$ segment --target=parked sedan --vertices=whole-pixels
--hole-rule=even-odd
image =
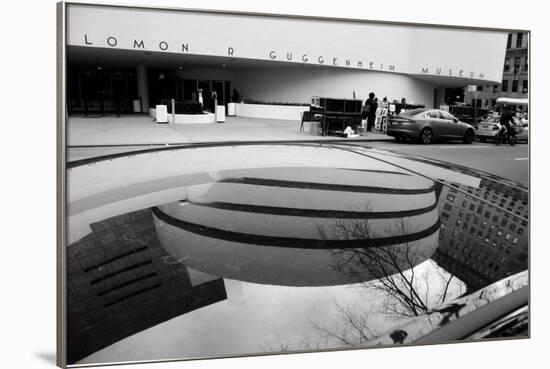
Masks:
[[[451,114],[445,111],[437,109],[415,109],[404,113],[390,117],[387,128],[387,134],[399,140],[416,139],[425,144],[429,144],[436,140],[461,140],[465,143],[469,144],[473,142],[475,138],[475,132],[473,127],[466,123],[462,122]]]

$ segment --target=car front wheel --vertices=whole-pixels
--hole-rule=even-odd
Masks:
[[[431,129],[429,128],[425,128],[421,131],[420,138],[420,142],[423,144],[428,144],[432,143],[433,139],[433,133]]]
[[[463,142],[466,144],[471,144],[474,140],[475,139],[475,135],[473,131],[469,130],[467,130],[464,135]]]

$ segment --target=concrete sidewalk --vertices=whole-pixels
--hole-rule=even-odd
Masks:
[[[225,123],[203,124],[157,124],[151,117],[144,115],[129,115],[118,117],[100,117],[96,118],[74,117],[69,117],[67,127],[68,147],[95,146],[132,146],[199,143],[208,142],[243,141],[292,141],[301,140],[312,141],[340,139],[344,141],[351,141],[355,140],[366,141],[393,140],[383,133],[370,132],[365,136],[360,136],[356,138],[340,138],[332,136],[319,136],[311,135],[308,131],[300,133],[300,122],[296,121],[235,117],[227,117]]]

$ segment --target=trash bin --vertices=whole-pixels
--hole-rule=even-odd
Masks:
[[[228,103],[227,115],[230,116],[235,116],[236,114],[236,104],[234,103]]]
[[[159,123],[168,123],[168,115],[167,106],[165,105],[156,105],[156,122]]]
[[[312,121],[308,123],[310,123],[309,130],[310,135],[319,136],[322,134],[321,122],[316,121]]]
[[[225,106],[221,105],[218,105],[216,109],[216,121],[219,122],[225,122]]]
[[[137,99],[132,101],[133,108],[133,112],[136,113],[140,113],[141,111],[141,104],[139,99]]]

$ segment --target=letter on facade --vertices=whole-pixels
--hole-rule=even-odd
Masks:
[[[113,47],[117,45],[118,42],[116,38],[111,36],[107,38],[107,42],[109,46]]]
[[[164,51],[168,49],[168,45],[165,41],[161,41],[159,44],[159,48]]]
[[[182,52],[188,52],[188,44],[186,43],[187,44],[182,44]]]
[[[291,61],[293,57],[292,53],[288,53],[288,51],[286,56],[287,58],[287,60]]]
[[[374,68],[374,62],[370,62],[369,64],[369,68],[372,69]]]
[[[309,58],[308,60],[307,54],[303,54],[305,55],[302,55],[302,61],[304,62],[308,62]]]
[[[333,65],[337,66],[338,65],[337,62],[337,58],[333,58],[332,61],[333,61]]]
[[[395,66],[394,65],[390,65],[389,68],[390,71],[395,71]]]
[[[422,72],[420,73],[425,74],[429,74],[429,69],[427,68],[422,68]]]
[[[269,55],[270,58],[272,59],[276,59],[276,56],[275,51],[271,51]]]
[[[318,58],[318,62],[319,64],[323,64],[324,62],[324,60],[322,56],[319,56]]]
[[[134,44],[133,47],[136,48],[145,48],[144,43],[144,42],[142,39],[138,44],[137,40],[134,40]]]
[[[229,56],[233,56],[234,54],[234,48],[230,47],[228,49],[228,54]]]
[[[84,39],[85,37],[85,44],[88,45],[93,45],[93,43],[89,42],[87,38],[87,36],[85,33],[84,37],[85,35]]]

